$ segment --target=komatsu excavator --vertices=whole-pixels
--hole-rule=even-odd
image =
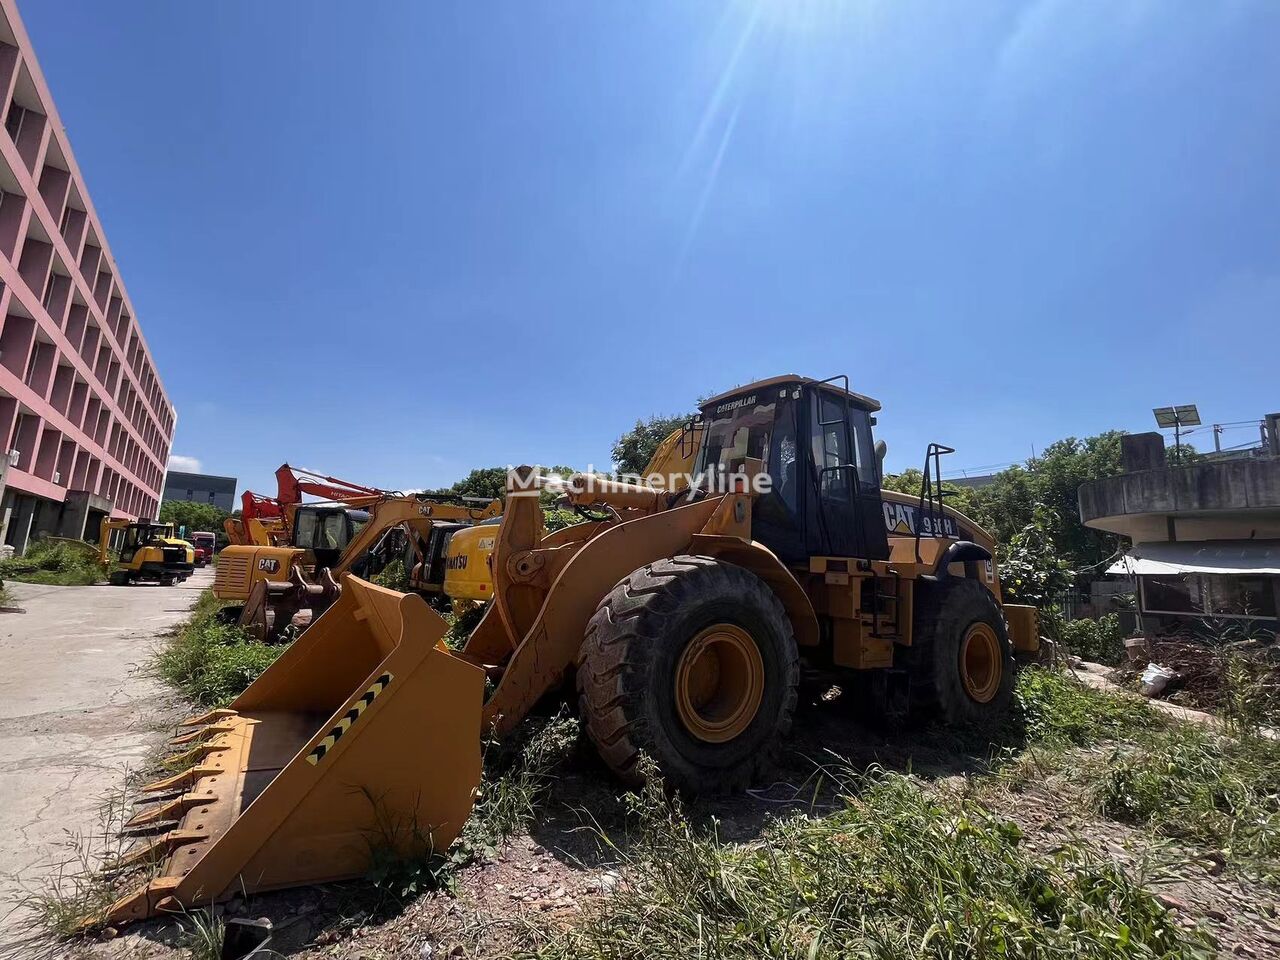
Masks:
[[[689,432],[698,436],[697,481],[677,492],[584,474],[571,478],[565,496],[597,518],[547,534],[533,470],[513,470],[492,556],[494,600],[462,651],[453,653],[442,641],[446,624],[419,596],[398,594],[347,574],[340,598],[228,708],[190,720],[168,764],[178,772],[145,788],[158,802],[135,817],[130,829],[153,833],[125,862],[152,864],[150,878],[99,917],[117,923],[202,905],[241,893],[362,876],[370,868],[372,836],[409,858],[446,850],[466,822],[481,775],[481,731],[505,736],[550,692],[573,687],[587,733],[610,768],[627,784],[640,780],[642,753],[673,788],[703,794],[742,787],[765,776],[793,722],[803,663],[894,723],[907,714],[932,714],[953,725],[999,718],[1011,700],[1015,652],[1038,649],[1035,608],[1004,603],[991,535],[942,501],[939,458],[950,449],[931,443],[918,498],[883,490],[873,432],[878,403],[849,389],[846,377],[820,381],[791,374],[743,386],[705,401]],[[378,833],[386,823],[419,824],[419,830]]]

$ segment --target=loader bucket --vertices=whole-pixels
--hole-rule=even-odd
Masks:
[[[157,871],[148,883],[115,903],[97,922],[126,922],[169,911],[206,905],[237,894],[358,877],[367,872],[374,849],[391,850],[404,857],[445,851],[466,821],[479,780],[483,670],[451,655],[441,641],[446,625],[417,595],[402,595],[347,576],[341,597],[229,707],[186,722],[190,730],[175,740],[177,772],[144,788],[158,803],[136,815],[126,829],[152,831],[120,864],[149,864]]]

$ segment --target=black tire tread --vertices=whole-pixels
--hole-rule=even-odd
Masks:
[[[971,579],[952,578],[932,584],[922,583],[918,586],[912,643],[905,651],[910,680],[912,712],[924,716],[939,715],[951,723],[961,724],[990,719],[1004,712],[1011,698],[1014,669],[1014,657],[1003,614],[993,594],[981,582]],[[990,704],[977,704],[964,693],[958,677],[958,648],[963,631],[978,619],[985,620],[995,628],[1004,653],[1004,668],[1000,691]],[[942,672],[951,670],[954,656],[955,677]]]
[[[643,779],[636,765],[642,752],[657,760],[665,778],[676,787],[694,793],[716,793],[744,789],[772,768],[790,727],[798,697],[799,659],[790,623],[781,602],[762,580],[746,569],[708,557],[682,555],[647,564],[619,582],[601,602],[591,620],[578,656],[576,675],[581,713],[587,734],[606,763],[621,780],[637,786]],[[652,659],[672,618],[705,596],[732,594],[762,610],[786,639],[782,704],[772,737],[746,762],[721,770],[667,764],[642,706]]]

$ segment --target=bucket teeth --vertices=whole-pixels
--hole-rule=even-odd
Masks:
[[[160,762],[165,766],[181,766],[193,762],[201,760],[209,754],[230,749],[230,745],[223,743],[210,742],[198,744],[183,752],[165,758]]]
[[[207,767],[196,765],[171,776],[154,781],[141,787],[139,791],[149,793],[160,793],[187,789],[202,777],[223,772],[220,768],[212,767]]]
[[[221,720],[231,718],[237,716],[237,712],[229,709],[214,709],[200,716],[188,718],[180,722],[178,726],[200,726]]]
[[[117,869],[123,869],[141,864],[148,864],[157,862],[175,848],[186,844],[208,839],[208,834],[202,831],[193,831],[173,830],[149,843],[138,847],[125,854],[113,865]]]
[[[181,908],[171,893],[179,886],[180,877],[160,877],[135,890],[106,909],[87,918],[78,925],[78,930],[86,931],[111,923],[118,923],[141,919],[159,912],[171,912]]]
[[[180,746],[203,741],[220,734],[230,732],[236,728],[231,724],[219,724],[215,723],[173,738],[169,742],[171,746]]]
[[[124,829],[130,829],[154,824],[158,822],[178,819],[191,807],[212,802],[213,797],[211,792],[207,795],[187,793],[137,814],[124,824]]]

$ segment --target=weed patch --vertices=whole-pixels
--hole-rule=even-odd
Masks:
[[[0,578],[47,585],[88,585],[103,582],[107,576],[107,567],[99,562],[96,546],[80,541],[60,539],[46,539],[30,545],[22,556],[0,560]]]
[[[1085,660],[1111,665],[1119,664],[1123,659],[1125,652],[1124,643],[1125,633],[1116,614],[1109,614],[1097,619],[1085,618],[1061,621],[1058,626],[1058,641],[1062,649]]]
[[[458,650],[462,649],[470,636],[483,617],[488,607],[480,604],[472,604],[467,606],[455,600],[454,609],[443,615],[449,626],[444,637],[445,642],[451,649]]]
[[[374,584],[403,593],[408,593],[410,589],[410,582],[409,575],[402,560],[396,559],[387,564],[383,569],[372,576],[369,580]]]
[[[1094,689],[1083,684],[1064,672],[1052,670],[1026,669],[1019,674],[1015,692],[1018,718],[1025,726],[1027,738],[1030,742],[1087,746],[1106,741],[1126,739],[1161,725],[1164,721],[1148,704],[1134,696],[1119,695]]]
[[[798,815],[775,823],[759,843],[742,846],[721,843],[714,830],[697,831],[655,786],[632,800],[640,835],[625,855],[625,884],[574,927],[549,933],[533,954],[544,958],[831,957],[915,958],[920,957],[1188,957],[1209,955],[1212,945],[1206,935],[1181,929],[1163,907],[1120,869],[1071,846],[1050,857],[1030,852],[1018,827],[968,801],[937,799],[907,776],[877,772],[851,780],[843,809],[820,820]]]
[[[234,625],[223,622],[219,617],[223,605],[207,589],[202,594],[189,620],[177,629],[167,644],[158,654],[154,662],[157,673],[198,704],[209,707],[221,707],[232,701],[287,648],[287,644],[268,645],[255,641]]]
[[[1101,763],[1095,795],[1104,813],[1119,820],[1145,825],[1165,835],[1209,844],[1242,861],[1260,863],[1269,877],[1280,877],[1280,755],[1280,743],[1257,736],[1226,737],[1183,724],[1158,733],[1131,749],[1118,748]]]

